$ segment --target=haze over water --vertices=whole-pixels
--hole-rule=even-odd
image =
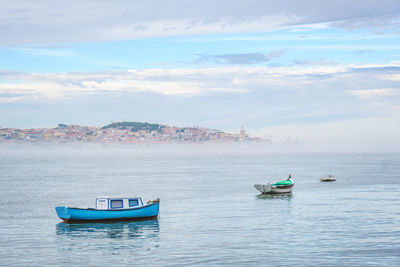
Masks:
[[[244,144],[228,147],[196,145],[190,146],[104,146],[72,147],[0,146],[1,207],[0,214],[0,266],[66,266],[76,264],[83,266],[109,265],[120,266],[132,265],[143,266],[213,265],[226,266],[238,265],[305,266],[335,265],[340,266],[400,266],[400,205],[400,178],[399,174],[400,154],[342,153],[271,152],[266,147],[256,148]],[[73,207],[94,207],[95,198],[101,195],[141,196],[145,201],[159,197],[161,201],[159,220],[102,224],[63,224],[56,214],[53,207],[61,205]],[[285,179],[290,172],[296,183],[292,196],[260,197],[252,185]],[[333,183],[321,183],[318,179],[333,173],[338,180]]]

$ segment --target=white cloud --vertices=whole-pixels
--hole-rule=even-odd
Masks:
[[[334,1],[314,0],[305,2],[292,0],[261,0],[239,1],[221,0],[217,1],[203,0],[187,2],[178,0],[164,1],[150,0],[146,1],[106,0],[62,0],[58,1],[46,0],[31,1],[27,0],[14,1],[10,0],[2,0],[0,7],[0,36],[5,37],[0,39],[0,45],[14,45],[40,43],[90,42],[119,40],[152,37],[202,34],[225,33],[261,32],[284,27],[290,27],[313,24],[317,27],[325,27],[336,21],[335,27],[355,28],[362,27],[397,27],[399,23],[398,15],[400,8],[397,0],[355,0],[351,1],[341,0]]]
[[[75,54],[71,52],[58,50],[58,49],[35,48],[33,48],[35,47],[28,47],[24,48],[17,48],[16,51],[21,52],[28,55],[38,56],[42,56],[61,57],[68,57],[75,56]]]
[[[400,88],[383,88],[379,89],[375,89],[359,90],[353,90],[349,91],[350,93],[355,95],[362,99],[368,98],[379,97],[388,97],[398,95],[400,95]]]
[[[396,81],[400,81],[400,74],[393,74],[391,75],[385,75],[385,78],[388,79]],[[398,63],[399,65],[400,63],[400,62]]]
[[[182,69],[157,69],[79,73],[27,73],[8,71],[0,71],[0,77],[3,81],[0,85],[0,94],[9,101],[18,101],[24,98],[41,97],[56,99],[82,95],[111,94],[109,95],[137,92],[148,92],[156,94],[190,96],[202,95],[213,92],[236,93],[276,91],[289,97],[296,94],[301,95],[310,95],[310,99],[321,97],[342,96],[347,92],[360,98],[368,98],[374,96],[392,96],[398,94],[399,90],[397,80],[399,65],[345,65],[313,64],[306,67],[302,66],[269,67],[265,66],[251,67],[234,66]],[[371,89],[372,85],[381,89]]]
[[[247,92],[245,89],[224,87],[223,85],[213,84],[208,81],[203,82],[200,78],[192,78],[193,74],[201,76],[203,71],[196,72],[185,70],[160,70],[135,71],[123,72],[79,73],[41,74],[10,73],[9,75],[2,75],[4,79],[18,79],[17,83],[13,82],[8,82],[0,83],[0,95],[8,95],[8,97],[1,98],[0,101],[9,102],[24,100],[34,97],[39,98],[60,99],[83,95],[109,94],[108,95],[136,92],[147,92],[165,95],[170,95],[191,96],[203,94],[210,92],[239,93]]]

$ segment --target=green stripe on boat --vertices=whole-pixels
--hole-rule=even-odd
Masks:
[[[294,181],[287,179],[273,184],[271,185],[273,186],[281,186],[283,185],[288,186],[294,183],[292,182]]]

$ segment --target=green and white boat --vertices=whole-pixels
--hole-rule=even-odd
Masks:
[[[287,193],[291,193],[294,185],[294,181],[291,179],[291,175],[289,175],[289,177],[285,180],[280,181],[272,184],[268,183],[266,184],[255,184],[254,187],[263,194],[276,194]]]

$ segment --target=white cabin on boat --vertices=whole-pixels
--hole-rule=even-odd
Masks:
[[[104,197],[97,197],[96,200],[96,209],[99,210],[113,210],[130,209],[142,206],[144,205],[142,199],[139,197],[111,197],[108,196]]]

